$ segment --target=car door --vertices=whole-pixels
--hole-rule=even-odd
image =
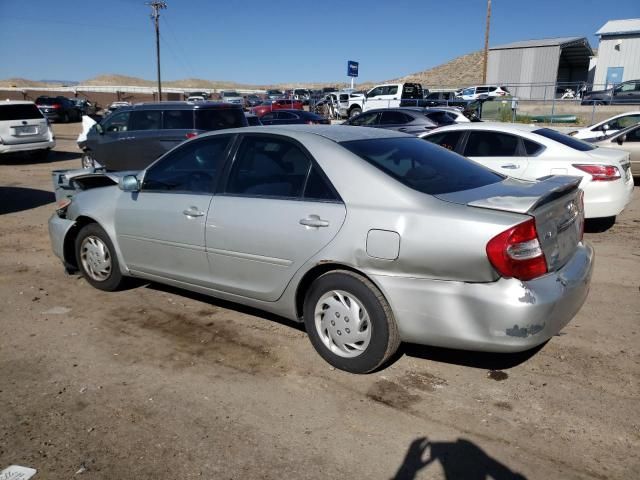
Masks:
[[[470,130],[467,137],[464,149],[464,156],[468,157],[478,162],[499,173],[516,178],[526,178],[523,176],[529,163],[518,136],[501,132],[486,130]]]
[[[369,91],[366,96],[366,100],[363,105],[363,111],[379,108],[386,108],[386,103],[383,97],[386,91],[387,91],[386,86],[378,86]]]
[[[106,118],[100,125],[100,129],[96,128],[91,130],[87,138],[87,146],[92,153],[93,158],[100,164],[106,166],[108,170],[119,170],[127,164],[128,154],[124,144],[125,140],[128,135],[128,124],[130,115],[130,111],[126,111],[113,114]]]
[[[121,140],[122,144],[122,148],[127,150],[127,163],[120,168],[128,170],[140,170],[144,169],[168,150],[163,148],[160,140],[162,120],[162,110],[135,110],[131,112],[128,129],[129,134]]]
[[[177,110],[169,109],[164,109],[162,116],[162,127],[161,131],[157,132],[156,140],[158,144],[156,148],[163,154],[188,139],[196,135],[195,120],[195,110],[191,109],[181,109]]]
[[[614,89],[614,94],[613,103],[636,103],[640,98],[640,91],[637,90],[638,84],[639,82],[633,81],[629,81],[621,84]]]
[[[617,143],[617,139],[612,139],[608,145],[599,144],[605,146],[622,150],[629,152],[630,156],[630,164],[632,173],[635,177],[640,176],[640,125],[637,125],[635,128],[631,129],[624,134],[625,139],[621,146]]]
[[[454,131],[442,131],[423,137],[428,141],[434,143],[442,147],[455,152],[460,153],[463,135],[463,131],[452,130]]]
[[[115,221],[116,236],[125,262],[131,270],[183,282],[201,285],[208,285],[209,272],[205,247],[205,221],[213,195],[215,185],[226,158],[233,135],[216,135],[188,142],[168,154],[143,173],[140,192],[123,192],[117,202]]]
[[[207,218],[206,245],[213,288],[239,295],[266,301],[274,301],[279,298],[294,275],[305,262],[329,243],[341,228],[346,214],[345,206],[310,154],[298,143],[286,137],[269,134],[245,134],[240,143],[222,193],[215,196]]]

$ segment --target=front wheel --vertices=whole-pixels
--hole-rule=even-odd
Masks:
[[[362,111],[361,109],[356,107],[357,108],[352,108],[349,113],[349,118],[352,118],[362,113]]]
[[[311,342],[319,354],[329,363],[335,367],[353,373],[366,373],[371,372],[388,360],[396,351],[400,342],[398,331],[390,306],[380,291],[367,278],[350,271],[332,271],[321,276],[314,281],[306,296],[304,306],[304,322]]]
[[[110,291],[114,291],[119,289],[123,286],[125,278],[120,272],[119,263],[112,243],[106,232],[98,224],[92,223],[83,227],[78,234],[75,244],[77,264],[82,274],[88,282],[94,287],[101,290]]]

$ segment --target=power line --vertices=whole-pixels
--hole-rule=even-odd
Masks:
[[[160,36],[159,27],[160,9],[167,9],[167,4],[163,1],[154,0],[150,2],[145,2],[145,5],[149,5],[152,9],[151,17],[154,22],[155,26],[156,42],[157,64],[157,71],[158,93],[158,100],[161,101],[162,99],[161,75],[160,60]]]

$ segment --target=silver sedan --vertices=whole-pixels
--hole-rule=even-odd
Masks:
[[[69,270],[79,270],[89,283],[102,290],[117,290],[130,276],[157,281],[258,308],[304,323],[312,344],[326,361],[338,368],[357,373],[371,372],[389,359],[402,341],[463,349],[503,352],[527,350],[548,340],[569,322],[586,300],[592,269],[593,249],[582,241],[583,209],[579,178],[555,176],[539,181],[521,181],[502,176],[441,147],[398,132],[347,126],[290,126],[235,129],[206,134],[179,145],[143,171],[133,174],[68,174],[77,191],[62,200],[48,223],[53,250]]]

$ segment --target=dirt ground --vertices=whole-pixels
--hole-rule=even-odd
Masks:
[[[289,479],[367,478],[372,479],[492,478],[567,479],[640,479],[640,187],[636,187],[633,201],[608,232],[586,234],[598,254],[589,299],[574,320],[540,350],[522,355],[490,355],[406,345],[393,363],[377,373],[359,377],[330,368],[314,351],[301,326],[263,313],[195,294],[149,284],[115,294],[92,289],[83,279],[67,275],[51,252],[46,223],[54,209],[50,170],[79,167],[79,153],[74,141],[80,124],[55,125],[59,145],[49,161],[35,164],[23,157],[0,160],[0,469],[14,463],[39,469],[35,479]]]

